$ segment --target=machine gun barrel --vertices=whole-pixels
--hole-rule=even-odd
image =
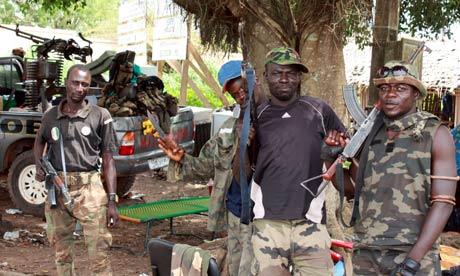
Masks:
[[[0,25],[0,28],[3,28],[15,32],[17,36],[28,39],[34,42],[35,43],[43,43],[49,40],[49,39],[34,35],[20,30],[18,24],[16,24],[16,28],[15,29],[2,25]]]

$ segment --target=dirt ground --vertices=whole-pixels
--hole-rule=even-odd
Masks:
[[[54,252],[46,239],[45,227],[46,225],[44,219],[22,214],[9,215],[4,211],[14,207],[8,195],[5,177],[0,177],[0,213],[3,217],[3,221],[11,222],[13,230],[20,230],[20,239],[13,241],[8,241],[0,237],[0,275],[11,275],[11,273],[16,272],[33,275],[55,275]],[[110,252],[110,258],[115,275],[151,275],[151,271],[148,256],[139,256],[133,253],[142,253],[145,231],[145,224],[135,224],[122,221],[111,231],[113,236],[113,247]],[[161,174],[151,172],[138,175],[132,191],[145,194],[145,201],[176,198],[186,196],[203,196],[208,194],[207,186],[196,183],[167,183]],[[154,226],[151,235],[155,237],[159,236],[170,241],[203,246],[203,239],[210,240],[213,235],[206,230],[206,217],[194,215],[175,218],[174,223],[175,230],[179,233],[187,233],[196,235],[204,239],[193,236],[178,236],[169,234],[169,221],[163,221]],[[80,275],[88,275],[88,259],[83,239],[78,239],[76,245],[76,272]],[[460,249],[460,233],[449,232],[442,235],[442,243]],[[1,273],[7,270],[6,274]]]
[[[14,230],[20,230],[20,238],[15,241],[8,241],[0,237],[0,276],[5,271],[18,272],[35,275],[56,275],[54,260],[54,251],[46,240],[45,221],[37,217],[21,214],[10,215],[4,211],[14,207],[8,195],[4,176],[0,181],[0,213],[5,221],[11,222]],[[112,230],[113,240],[113,247],[110,252],[110,258],[114,275],[139,275],[143,274],[151,275],[151,271],[148,256],[137,256],[132,253],[142,253],[145,234],[145,225],[122,221]],[[144,194],[147,201],[176,198],[186,196],[203,196],[208,194],[207,186],[194,183],[185,183],[181,182],[173,184],[165,181],[159,175],[152,172],[138,175],[131,191]],[[211,239],[212,234],[206,230],[206,217],[196,215],[174,218],[174,228],[176,232],[194,234],[207,240]],[[202,239],[192,236],[178,236],[169,234],[169,221],[162,221],[153,227],[151,235],[155,237],[159,236],[170,241],[197,245],[203,243]],[[88,275],[88,259],[83,239],[78,239],[76,245],[76,272],[80,275]]]

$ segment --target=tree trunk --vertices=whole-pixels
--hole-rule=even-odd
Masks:
[[[310,34],[300,45],[300,54],[303,62],[308,68],[310,72],[303,75],[302,79],[301,94],[319,98],[327,102],[341,119],[345,118],[346,111],[342,95],[342,85],[346,84],[342,41],[334,36],[326,27],[316,33]],[[270,95],[263,77],[265,56],[268,51],[275,47],[285,46],[281,42],[277,41],[275,36],[263,25],[252,17],[246,19],[245,35],[249,51],[248,56],[255,68],[257,76],[261,82],[267,95]]]

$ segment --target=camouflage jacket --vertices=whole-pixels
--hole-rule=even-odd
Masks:
[[[222,231],[227,229],[227,221],[226,196],[232,180],[232,162],[238,147],[238,135],[236,135],[236,123],[237,119],[231,118],[226,121],[215,135],[203,146],[198,157],[194,157],[190,155],[186,154],[181,163],[170,161],[168,169],[168,181],[184,180],[198,178],[205,180],[213,178],[214,184],[210,200],[208,215],[208,223],[207,228],[211,231]]]
[[[385,124],[378,131],[370,144],[369,152],[366,165],[364,169],[364,182],[359,203],[360,209],[360,216],[354,229],[357,241],[362,246],[376,246],[380,248],[387,246],[398,246],[409,249],[416,241],[429,208],[429,200],[431,189],[431,148],[434,135],[440,124],[438,117],[426,112],[417,112],[395,121],[384,120]],[[395,136],[391,139],[387,133],[390,129]]]
[[[209,263],[211,256],[209,252],[200,248],[184,244],[174,244],[171,260],[171,276],[203,276],[208,275],[207,270],[208,272]]]

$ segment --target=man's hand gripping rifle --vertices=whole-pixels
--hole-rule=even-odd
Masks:
[[[71,212],[73,209],[73,200],[64,181],[60,178],[56,171],[46,156],[45,156],[40,159],[40,164],[42,168],[46,175],[45,181],[48,189],[48,196],[51,207],[53,208],[57,207],[56,194],[56,187],[60,190],[62,195],[63,203],[66,209]]]
[[[334,178],[336,171],[338,165],[343,167],[345,170],[350,168],[352,158],[356,157],[361,148],[371,131],[377,117],[380,111],[380,105],[376,104],[368,116],[360,123],[359,127],[356,132],[343,149],[343,150],[338,157],[329,168],[326,172],[320,175],[306,180],[300,184],[315,197],[321,194],[321,193],[326,187],[329,182]],[[308,186],[307,183],[318,178],[322,178],[323,180],[315,194]],[[353,97],[354,91],[353,86],[347,85],[343,88],[345,98],[349,97]],[[358,113],[359,111],[355,110],[349,113]],[[348,109],[351,107],[347,105]],[[353,105],[357,107],[359,105]]]

